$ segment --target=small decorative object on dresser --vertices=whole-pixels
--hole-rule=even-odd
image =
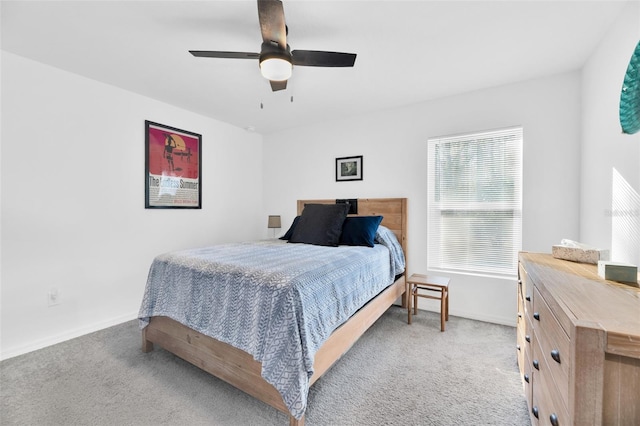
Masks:
[[[598,275],[602,278],[608,280],[637,285],[638,275],[637,276],[638,271],[637,266],[625,263],[606,261],[598,261]]]
[[[555,258],[549,254],[519,253],[519,277],[517,291],[518,314],[517,323],[517,350],[518,362],[533,425],[640,425],[640,288],[604,280],[598,276],[596,265],[572,262]]]
[[[552,246],[552,254],[555,258],[567,260],[584,263],[596,264],[600,261],[609,260],[609,250],[605,250],[592,247],[585,244],[566,239],[563,239],[559,245]]]

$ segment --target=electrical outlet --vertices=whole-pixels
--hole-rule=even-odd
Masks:
[[[56,288],[52,288],[48,291],[47,295],[47,299],[49,307],[57,305],[60,303],[60,293],[58,289]]]

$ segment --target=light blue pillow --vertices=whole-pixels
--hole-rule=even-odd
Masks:
[[[375,239],[376,242],[385,246],[389,249],[391,256],[391,266],[395,276],[404,272],[406,263],[403,250],[395,234],[389,229],[382,225],[381,224],[378,228]]]

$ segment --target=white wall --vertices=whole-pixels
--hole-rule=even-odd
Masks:
[[[136,317],[150,264],[154,256],[164,251],[228,241],[266,237],[266,214],[256,214],[262,211],[262,137],[232,126],[2,51],[2,179],[1,357],[5,358]],[[202,210],[156,210],[144,208],[144,119],[203,134]],[[52,286],[60,290],[59,306],[47,307],[47,293]]]
[[[640,227],[639,223],[640,200],[640,132],[633,135],[622,134],[618,115],[621,89],[627,67],[640,37],[640,2],[630,2],[585,65],[583,72],[582,169],[581,211],[582,215],[581,235],[585,242],[604,248],[612,248],[612,259],[640,264]],[[614,168],[630,187],[630,206],[612,215],[612,197]],[[615,229],[625,223],[633,226],[622,229]]]
[[[265,136],[264,175],[264,197],[266,209],[283,214],[283,233],[295,215],[295,199],[303,198],[407,197],[409,214],[408,255],[409,272],[426,272],[427,234],[427,138],[435,136],[521,125],[524,129],[524,175],[523,250],[550,252],[552,245],[564,238],[578,239],[579,235],[579,191],[580,75],[576,72],[466,94],[416,105],[273,134]],[[516,324],[515,281],[457,275],[452,277],[450,311],[454,315],[506,324]],[[363,181],[335,182],[335,157],[363,155]],[[421,307],[436,306],[421,303]]]
[[[546,252],[563,237],[609,248],[612,242],[611,201],[612,171],[614,167],[638,193],[640,189],[640,136],[620,135],[616,111],[624,70],[640,34],[639,3],[631,1],[581,72],[563,74],[269,135],[263,138],[226,124],[10,54],[2,51],[1,190],[1,228],[0,358],[5,358],[123,321],[136,316],[151,259],[158,253],[179,248],[266,236],[266,214],[282,214],[284,232],[295,215],[296,198],[405,197],[409,198],[409,273],[426,271],[426,184],[427,138],[434,136],[520,125],[525,131],[523,250]],[[144,210],[144,123],[147,119],[203,134],[203,210]],[[506,324],[515,324],[515,281],[453,275],[451,314]],[[335,157],[364,155],[364,181],[335,183]],[[45,295],[52,286],[61,291],[61,305],[48,308]]]

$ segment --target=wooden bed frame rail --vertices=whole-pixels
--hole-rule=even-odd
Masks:
[[[229,383],[237,388],[288,415],[290,426],[304,426],[304,416],[300,419],[291,416],[278,391],[261,377],[261,364],[246,352],[195,331],[176,321],[166,317],[152,317],[148,326],[142,330],[142,350],[149,353],[155,344],[209,373]],[[395,301],[402,297],[404,307],[408,292],[404,274],[358,311],[346,322],[334,331],[317,352],[314,359],[314,374],[310,380],[310,386],[324,374],[366,331]],[[406,254],[406,198],[386,198],[384,199],[358,199],[358,215],[380,215],[384,217],[382,223],[395,233]],[[298,200],[298,214],[300,214],[305,204],[312,203],[334,204],[336,200]]]

